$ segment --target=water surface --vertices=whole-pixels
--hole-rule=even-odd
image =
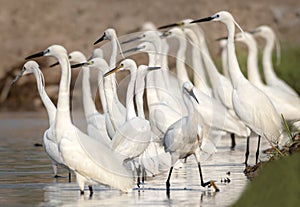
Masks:
[[[53,178],[53,173],[51,163],[42,147],[36,147],[34,143],[41,143],[43,132],[48,126],[48,122],[47,118],[43,112],[19,113],[0,113],[0,152],[1,156],[0,173],[0,201],[2,206],[94,206],[98,205],[109,206],[219,206],[227,206],[234,202],[242,192],[248,181],[243,173],[244,166],[242,163],[244,159],[245,139],[241,138],[237,139],[237,148],[233,151],[230,150],[230,139],[225,137],[220,143],[218,147],[218,152],[212,157],[202,163],[202,169],[205,181],[212,179],[217,181],[216,183],[221,191],[217,193],[212,189],[204,188],[200,186],[198,168],[193,156],[189,157],[182,168],[174,170],[171,179],[171,184],[170,199],[166,196],[165,187],[165,182],[168,172],[164,172],[152,178],[148,178],[145,183],[140,189],[136,188],[130,193],[126,194],[114,189],[99,185],[94,187],[94,194],[92,198],[89,197],[87,188],[84,196],[79,196],[79,190],[74,177],[70,184],[67,178],[61,178],[57,179]],[[67,172],[63,169],[59,169],[59,173],[64,176],[67,176]],[[221,183],[221,179],[228,178],[232,181],[229,183]],[[256,139],[252,139],[252,146],[256,145]],[[253,163],[253,155],[249,160]],[[226,174],[230,171],[230,175]]]

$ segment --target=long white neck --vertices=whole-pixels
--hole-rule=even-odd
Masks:
[[[187,43],[185,38],[184,35],[182,36],[177,38],[179,42],[179,47],[177,52],[176,61],[176,70],[178,79],[179,79],[183,82],[190,81],[189,79],[185,65],[185,54],[187,46]]]
[[[273,37],[269,39],[266,39],[266,44],[263,53],[263,68],[265,79],[268,84],[273,81],[270,81],[278,78],[277,77],[274,71],[272,61],[272,53],[274,46],[274,37]]]
[[[134,92],[136,77],[137,74],[136,73],[137,70],[136,65],[132,65],[132,67],[130,69],[130,79],[127,90],[126,103],[126,119],[127,121],[137,116],[136,115],[136,114],[134,106]]]
[[[138,116],[145,119],[144,109],[143,104],[143,97],[145,85],[145,80],[146,72],[140,71],[141,70],[140,67],[137,71],[137,73],[135,85],[135,100],[137,108],[137,112]]]
[[[194,127],[192,128],[197,127],[198,121],[198,116],[192,101],[191,99],[193,99],[193,98],[189,96],[189,95],[184,92],[183,93],[183,99],[188,112],[188,126],[192,127]]]
[[[87,66],[83,66],[82,68],[83,72],[82,83],[82,89],[83,105],[84,111],[86,118],[90,117],[92,115],[97,112],[95,104],[92,97],[90,82],[90,70]]]
[[[257,86],[259,85],[263,85],[263,83],[260,77],[258,65],[258,61],[257,59],[258,55],[258,51],[256,43],[254,39],[252,40],[248,40],[247,47],[248,45],[248,55],[247,66],[248,80],[253,84]]]
[[[64,53],[63,53],[57,57],[59,63],[61,67],[61,78],[59,88],[58,100],[57,104],[56,123],[56,129],[60,129],[64,127],[64,126],[68,124],[73,124],[71,123],[70,108],[70,89],[71,75],[71,71],[70,64],[68,59],[68,55]],[[60,136],[57,137],[61,138]]]
[[[116,63],[117,55],[118,48],[117,37],[114,37],[111,41],[111,46],[112,50],[110,59],[109,66],[111,69],[116,67]],[[111,82],[112,88],[114,92],[114,94],[117,94],[116,79],[116,75],[114,74],[109,75],[111,76]],[[116,97],[117,99],[118,101],[118,97]]]
[[[194,85],[203,92],[208,95],[210,94],[208,88],[209,88],[205,82],[206,76],[204,69],[203,61],[202,60],[199,46],[199,42],[197,37],[195,33],[192,29],[185,28],[184,31],[186,35],[188,35],[192,42],[192,60],[193,64],[194,80]]]
[[[237,88],[239,81],[243,80],[247,80],[246,79],[240,70],[240,69],[236,55],[234,41],[235,26],[233,22],[231,21],[229,22],[227,22],[226,25],[228,32],[227,49],[228,63],[228,67],[231,80],[232,83],[234,88]]]
[[[100,70],[98,73],[98,79],[99,95],[101,100],[102,108],[104,113],[108,113],[107,102],[106,98],[105,93],[103,74]]]
[[[33,72],[36,79],[38,91],[42,101],[47,111],[49,122],[50,126],[51,125],[54,123],[56,115],[56,108],[52,101],[51,100],[48,96],[43,85],[43,81],[41,77],[41,73],[42,73],[39,69],[35,69],[34,72]]]
[[[227,62],[228,62],[227,58],[228,60],[227,55],[227,50],[226,46],[222,48],[221,49],[221,56],[222,68],[223,74],[226,78],[230,79],[230,77],[228,69],[228,65]],[[227,45],[227,40],[226,43]]]
[[[147,95],[147,101],[148,105],[152,105],[151,104],[160,102],[158,97],[157,88],[152,88],[155,87],[155,78],[154,73],[157,71],[153,71],[153,72],[147,74],[146,77]],[[148,53],[147,51],[149,61],[148,66],[159,66],[159,65],[156,60],[157,60],[157,51],[149,51]]]

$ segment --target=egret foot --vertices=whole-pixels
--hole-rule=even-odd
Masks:
[[[217,192],[219,192],[220,191],[218,187],[216,185],[214,181],[209,181],[211,187],[212,186],[215,190]]]

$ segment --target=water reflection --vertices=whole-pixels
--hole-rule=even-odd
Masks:
[[[230,139],[223,139],[218,148],[218,152],[211,158],[202,164],[204,180],[214,179],[221,192],[215,193],[213,189],[207,189],[200,186],[200,181],[198,169],[193,156],[187,159],[187,163],[182,168],[175,170],[172,175],[171,182],[170,199],[167,198],[165,190],[165,182],[168,173],[167,171],[153,178],[148,178],[145,184],[139,189],[135,188],[132,192],[127,194],[104,186],[94,186],[94,194],[91,199],[87,190],[85,196],[80,196],[79,189],[73,176],[73,183],[68,183],[67,173],[64,169],[60,169],[59,173],[67,178],[54,179],[51,164],[42,147],[35,147],[34,143],[41,143],[43,131],[47,128],[47,120],[45,114],[41,113],[12,113],[7,114],[0,114],[0,127],[1,133],[0,152],[2,160],[0,166],[0,197],[1,205],[56,206],[94,206],[98,205],[111,206],[210,206],[227,206],[234,202],[240,195],[248,181],[243,174],[244,167],[242,163],[244,158],[245,139],[237,139],[237,147],[235,151],[230,150]],[[231,183],[221,183],[221,179],[230,177]],[[256,146],[256,139],[252,139],[252,146]],[[225,174],[230,171],[230,175]],[[255,151],[255,147],[251,148]],[[253,161],[253,157],[249,161]]]

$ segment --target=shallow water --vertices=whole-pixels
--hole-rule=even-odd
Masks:
[[[44,113],[0,113],[0,152],[1,156],[0,173],[0,198],[1,206],[26,206],[93,206],[97,205],[112,206],[181,206],[185,205],[190,206],[227,206],[233,203],[240,195],[248,182],[243,173],[244,166],[242,163],[244,159],[245,139],[237,139],[237,148],[233,151],[230,150],[230,139],[225,137],[219,144],[217,153],[206,161],[202,163],[203,176],[205,181],[212,179],[217,181],[216,184],[220,188],[220,192],[216,193],[213,189],[204,188],[200,186],[198,169],[193,156],[189,157],[182,168],[174,170],[171,179],[170,199],[166,196],[165,187],[165,182],[168,172],[164,172],[153,178],[148,178],[145,183],[140,189],[135,188],[131,193],[126,194],[119,191],[100,185],[94,187],[94,194],[92,198],[89,198],[87,188],[84,196],[79,196],[79,189],[73,176],[70,184],[67,178],[62,178],[56,179],[52,177],[52,168],[51,163],[42,147],[35,147],[34,143],[41,143],[43,132],[47,127],[48,121]],[[228,178],[232,181],[226,184],[221,183],[221,179]],[[59,169],[59,173],[64,176],[67,176],[67,172],[63,169]],[[252,139],[252,145],[255,146],[257,139]],[[250,158],[250,162],[253,162],[253,152]],[[225,174],[230,171],[230,175]]]

